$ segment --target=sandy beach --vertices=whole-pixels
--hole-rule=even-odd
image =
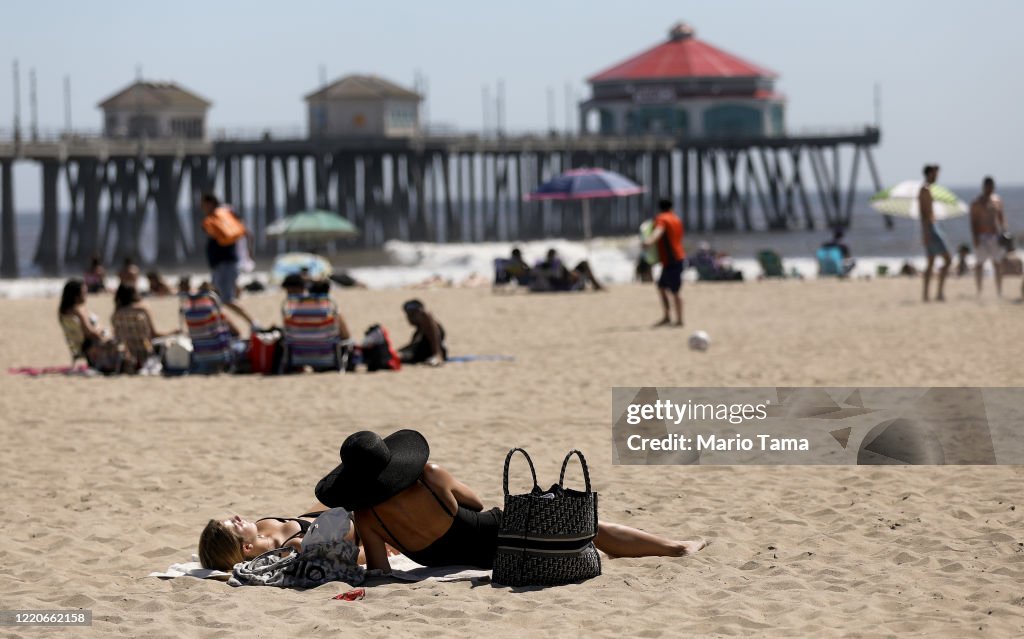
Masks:
[[[1016,386],[1024,384],[1019,345],[1024,337],[1024,306],[1014,303],[1020,280],[1007,281],[1008,300],[996,300],[990,280],[980,301],[970,278],[950,280],[946,304],[921,304],[919,280],[764,282],[686,285],[686,329],[650,329],[659,311],[653,286],[622,285],[606,293],[554,295],[494,294],[488,289],[336,291],[334,295],[354,330],[381,321],[401,344],[410,334],[399,305],[419,296],[445,325],[453,355],[510,355],[515,361],[464,363],[392,373],[271,377],[100,378],[0,376],[1,490],[0,585],[3,609],[88,608],[94,612],[92,627],[60,630],[0,628],[0,636],[144,636],[148,637],[317,636],[343,632],[362,637],[685,636],[1021,636],[1024,632],[1024,471],[1019,467],[632,467],[611,465],[611,388],[615,386]],[[704,536],[715,543],[693,558],[609,559],[601,577],[580,584],[526,593],[466,582],[375,586],[358,602],[333,601],[348,586],[334,582],[309,591],[245,588],[188,578],[163,581],[145,575],[188,558],[207,519],[223,515],[297,515],[312,502],[314,483],[337,463],[339,443],[361,428],[386,433],[405,427],[420,429],[431,444],[431,457],[475,489],[489,506],[501,504],[501,464],[509,447],[524,446],[533,454],[543,483],[555,482],[562,455],[575,446],[587,454],[604,518],[684,540]],[[66,364],[68,358],[52,299],[0,300],[0,361],[6,367]],[[242,301],[265,324],[277,320],[281,296],[272,292]],[[177,325],[176,299],[149,301],[161,330]],[[687,350],[686,337],[696,328],[709,331],[713,344],[706,354]],[[111,299],[92,296],[87,305],[109,325]]]

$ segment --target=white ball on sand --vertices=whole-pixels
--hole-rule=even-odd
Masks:
[[[689,337],[688,343],[690,350],[705,351],[710,347],[710,336],[704,331],[698,330]]]

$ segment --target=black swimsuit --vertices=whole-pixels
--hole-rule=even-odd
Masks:
[[[287,517],[266,517],[258,520],[255,523],[266,520],[275,520],[281,522],[294,521],[299,524],[300,530],[285,540],[285,544],[293,539],[304,536],[308,531],[313,522],[308,521],[304,519]],[[299,517],[304,518],[316,518],[324,511],[301,514]]]
[[[445,513],[452,518],[452,524],[446,532],[428,546],[420,550],[412,551],[404,547],[390,531],[373,508],[370,509],[392,542],[397,547],[408,557],[425,566],[467,565],[490,569],[493,564],[497,546],[497,538],[502,519],[502,510],[496,507],[484,512],[471,511],[460,505],[454,515],[444,502],[430,487],[427,483],[420,479],[419,481],[433,496]]]

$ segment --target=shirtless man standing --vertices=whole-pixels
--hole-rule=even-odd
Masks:
[[[936,225],[930,186],[935,183],[939,170],[939,165],[926,165],[923,170],[925,181],[919,192],[918,199],[922,229],[922,239],[927,255],[927,263],[924,271],[923,286],[923,302],[929,302],[929,290],[935,258],[939,256],[943,256],[943,263],[939,270],[939,276],[936,301],[944,301],[944,286],[951,262],[951,258],[945,238]]]
[[[981,194],[972,202],[970,212],[971,230],[976,257],[975,274],[978,295],[981,293],[984,262],[990,260],[993,264],[997,295],[1001,296],[1002,271],[1001,264],[1003,257],[1003,250],[1000,244],[1001,234],[1007,231],[1002,200],[994,191],[994,181],[992,177],[984,177]]]

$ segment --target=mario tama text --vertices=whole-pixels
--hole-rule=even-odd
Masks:
[[[626,445],[630,451],[674,452],[679,451],[687,452],[692,451],[736,452],[765,451],[773,452],[796,451],[810,451],[810,443],[807,438],[785,437],[778,437],[767,434],[761,434],[746,436],[737,433],[732,436],[722,436],[713,434],[689,436],[674,434],[659,438],[651,438],[636,434],[627,436]]]

